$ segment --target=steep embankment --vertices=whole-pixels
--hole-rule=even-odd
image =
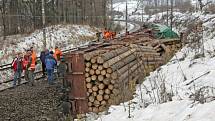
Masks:
[[[132,120],[137,121],[202,121],[214,121],[215,112],[213,108],[215,106],[214,79],[215,75],[214,68],[215,70],[214,45],[215,40],[214,38],[215,32],[213,27],[215,24],[215,20],[214,15],[203,15],[199,13],[191,14],[187,14],[175,13],[174,23],[176,26],[176,30],[180,31],[184,31],[187,35],[186,43],[184,47],[177,53],[174,56],[167,64],[161,67],[144,79],[145,81],[140,85],[136,87],[136,92],[134,95],[134,99],[126,103],[119,106],[112,106],[108,111],[107,115],[101,115],[97,117],[98,121],[101,120],[106,121],[110,120],[114,121],[118,120],[123,121],[128,121]],[[196,24],[203,22],[203,31],[195,31]],[[160,14],[152,16],[150,21],[152,22],[157,19],[162,18]]]

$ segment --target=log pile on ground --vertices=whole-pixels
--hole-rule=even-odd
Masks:
[[[151,46],[142,43],[140,44],[119,44],[121,45],[114,44],[110,46],[101,48],[90,52],[85,53],[84,57],[85,59],[85,78],[87,91],[89,111],[97,113],[103,111],[111,105],[115,105],[128,100],[131,99],[134,91],[132,88],[134,84],[136,84],[138,80],[146,74],[150,72],[162,64],[163,60],[159,53]]]

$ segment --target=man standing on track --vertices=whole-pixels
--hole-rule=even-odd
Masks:
[[[53,78],[54,80],[54,69],[57,64],[57,63],[54,57],[53,56],[53,51],[51,51],[50,54],[46,55],[45,61],[46,69],[48,77],[48,82],[51,86],[52,85],[54,84],[53,80],[54,82]]]
[[[46,51],[47,51],[49,50],[45,50],[41,52],[40,56],[40,60],[42,64],[42,69],[43,77],[45,77],[46,68],[45,63]]]
[[[14,74],[13,87],[17,86],[16,85],[16,81],[18,80],[18,86],[21,82],[21,75],[24,67],[23,62],[22,53],[18,53],[17,57],[13,60],[12,65],[13,68],[15,73]]]
[[[35,56],[31,50],[28,51],[29,57],[29,62],[26,69],[28,70],[28,74],[29,84],[32,86],[34,86],[34,73],[36,66],[36,60]]]

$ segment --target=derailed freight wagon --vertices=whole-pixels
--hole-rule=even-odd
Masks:
[[[65,54],[66,62],[68,65],[68,70],[67,74],[66,79],[70,84],[71,89],[69,94],[69,98],[71,105],[71,112],[74,117],[77,114],[84,114],[89,112],[93,112],[98,113],[106,110],[112,105],[117,105],[123,102],[125,102],[133,98],[133,94],[135,90],[135,84],[141,82],[145,76],[158,67],[164,63],[165,51],[164,53],[163,45],[159,43],[152,38],[145,34],[140,32],[137,32],[124,38],[119,41],[114,40],[106,43],[99,43],[88,46],[84,48],[79,48],[78,50]]]

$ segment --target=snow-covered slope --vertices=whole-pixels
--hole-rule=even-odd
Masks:
[[[75,25],[56,25],[58,26],[47,27],[46,30],[47,47],[50,49],[50,48],[54,48],[55,46],[59,46],[60,48],[65,49],[73,47],[77,45],[83,44],[87,42],[87,41],[91,41],[95,39],[95,34],[97,29],[89,26]],[[35,48],[36,48],[37,53],[39,54],[43,47],[43,34],[42,30],[36,30],[35,32],[31,34],[24,37],[14,38],[14,42],[0,49],[0,65],[7,64],[12,61],[12,58],[16,52],[23,52],[25,48],[26,49],[27,49],[32,46]]]
[[[134,95],[134,99],[118,106],[111,106],[109,110],[106,114],[102,114],[98,116],[96,121],[142,121],[215,121],[215,113],[214,109],[215,103],[215,80],[214,82],[215,74],[215,31],[214,27],[215,23],[215,15],[203,15],[200,13],[196,13],[192,14],[188,13],[184,14],[180,13],[174,13],[174,24],[176,32],[187,32],[188,36],[187,38],[189,43],[183,47],[180,51],[176,53],[172,59],[169,62],[150,74],[151,75],[144,79],[143,78],[144,82],[136,87],[136,92]],[[199,33],[192,32],[191,26],[197,24],[201,20],[203,23],[203,35],[201,32]],[[158,20],[162,20],[162,15],[165,15],[165,13],[160,13],[156,15],[153,15],[149,21],[152,22]],[[196,36],[197,35],[204,38],[199,40],[202,44],[199,46],[196,45],[199,43],[194,41]],[[204,51],[200,50],[204,47]],[[204,52],[204,56],[200,54]]]

